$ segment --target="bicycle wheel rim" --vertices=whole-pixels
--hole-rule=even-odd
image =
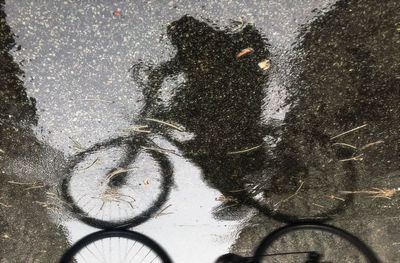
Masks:
[[[60,263],[71,263],[75,256],[79,254],[79,252],[90,244],[103,239],[116,237],[123,238],[138,242],[146,246],[152,250],[159,257],[163,263],[172,263],[172,262],[169,256],[160,245],[148,237],[144,235],[137,232],[125,230],[104,230],[102,231],[96,232],[84,237],[77,242],[66,252],[65,252],[60,261]]]
[[[330,233],[335,235],[347,241],[355,247],[367,259],[369,263],[378,263],[380,262],[374,252],[362,241],[358,238],[346,231],[339,228],[324,224],[317,224],[310,222],[312,223],[301,223],[289,225],[280,228],[274,231],[268,235],[261,241],[254,254],[254,263],[260,263],[265,255],[265,251],[277,240],[281,237],[291,232],[302,230],[313,230]]]
[[[272,206],[263,205],[260,201],[256,200],[253,195],[249,192],[245,191],[235,193],[229,192],[227,194],[242,202],[243,203],[255,208],[261,213],[273,219],[281,222],[290,224],[297,223],[306,223],[310,222],[319,223],[323,223],[333,219],[336,216],[345,211],[348,206],[351,205],[354,199],[354,195],[350,194],[343,197],[344,201],[339,202],[335,205],[319,213],[315,214],[311,216],[305,215],[300,216],[298,215],[282,212],[278,210],[274,210]],[[348,180],[347,189],[354,192],[357,182],[357,170],[355,165],[351,163],[343,164],[344,170],[348,173],[346,176],[346,180]],[[246,188],[244,185],[242,188]]]
[[[62,195],[67,205],[67,207],[73,214],[77,218],[83,222],[91,226],[102,229],[125,229],[136,226],[148,220],[161,209],[167,200],[173,183],[172,174],[173,173],[171,164],[167,157],[163,154],[158,152],[153,151],[149,153],[160,166],[161,170],[161,191],[153,203],[145,210],[139,214],[129,219],[116,222],[94,218],[89,216],[84,210],[75,203],[74,199],[71,195],[69,190],[72,173],[68,174],[68,176],[63,179],[61,185],[61,189]],[[125,143],[130,143],[134,151],[138,152],[138,145],[145,143],[144,139],[137,137],[135,138],[117,138],[109,140],[108,141],[96,144],[88,149],[76,155],[69,165],[69,171],[73,171],[74,167],[78,164],[80,160],[92,152],[112,146],[120,146]]]

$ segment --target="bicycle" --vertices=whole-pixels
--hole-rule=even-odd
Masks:
[[[373,251],[362,241],[350,233],[338,228],[329,225],[321,224],[303,223],[297,224],[287,225],[276,230],[264,237],[255,250],[254,254],[248,257],[236,255],[232,253],[224,254],[217,259],[215,263],[251,263],[274,262],[296,262],[313,263],[334,262],[329,260],[335,260],[336,263],[339,258],[344,262],[351,262],[344,252],[349,252],[350,245],[358,254],[350,258],[357,262],[378,263],[379,260]],[[139,233],[126,230],[117,230],[105,231],[103,230],[89,235],[83,238],[73,245],[63,256],[60,263],[83,262],[157,262],[172,263],[171,259],[161,246],[149,238]],[[336,251],[333,255],[321,250],[321,246],[315,243],[308,247],[301,250],[296,250],[288,251],[278,252],[275,250],[272,254],[269,249],[275,249],[286,244],[278,241],[287,235],[289,239],[291,234],[298,235],[299,231],[304,234],[308,231],[313,231],[313,238],[318,239],[318,234],[329,234],[349,243],[344,251],[343,249],[339,257]],[[296,244],[301,246],[304,241],[300,241]],[[295,247],[296,243],[295,241],[290,246]],[[336,244],[341,243],[336,240]]]
[[[150,123],[163,125],[182,131],[179,127],[164,120],[172,119],[184,124],[188,131],[196,135],[193,140],[179,142],[170,135],[161,135],[181,149],[184,157],[193,161],[202,168],[205,179],[229,199],[255,208],[266,215],[283,222],[310,221],[325,221],[342,212],[352,201],[352,195],[337,198],[333,195],[340,190],[354,190],[357,177],[357,167],[351,162],[341,163],[339,157],[352,155],[347,149],[334,149],[328,136],[317,131],[299,131],[306,146],[285,141],[288,133],[283,132],[284,142],[277,142],[279,127],[264,127],[258,123],[262,104],[262,85],[266,82],[267,74],[257,66],[257,61],[269,56],[264,39],[254,27],[249,25],[239,32],[232,34],[223,30],[218,30],[187,15],[168,26],[168,34],[178,50],[176,57],[151,70],[139,62],[131,69],[136,81],[144,88],[145,104],[142,113],[144,125],[135,127],[135,134],[129,137],[120,137],[99,143],[80,153],[71,160],[69,168],[70,174],[62,181],[62,194],[73,214],[86,223],[99,228],[127,228],[140,224],[152,217],[166,201],[173,182],[172,165],[167,157],[169,150],[160,148],[152,139]],[[151,106],[152,102],[157,102],[156,95],[165,79],[183,73],[189,76],[184,88],[179,89],[174,103],[167,109]],[[234,55],[246,44],[254,47],[254,52],[238,60]],[[105,159],[108,163],[95,171],[103,174],[103,178],[91,170],[99,166],[99,159]],[[148,82],[140,81],[143,71],[149,72]],[[201,54],[196,47],[202,43],[206,45]],[[210,74],[207,68],[213,69],[212,78],[215,82],[209,82]],[[152,175],[144,176],[143,169],[151,170]],[[271,152],[272,144],[277,144],[275,152]],[[134,166],[135,161],[146,165]],[[209,43],[203,43],[207,35]],[[221,84],[229,87],[221,90]],[[264,140],[266,135],[272,142]],[[322,191],[324,198],[317,194]],[[199,56],[200,61],[192,59]],[[140,196],[144,201],[137,201]],[[88,172],[87,176],[79,175]]]

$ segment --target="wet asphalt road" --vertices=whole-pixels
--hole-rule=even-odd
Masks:
[[[0,205],[0,262],[56,262],[68,245],[94,230],[75,218],[63,203],[61,181],[73,170],[69,162],[75,155],[112,138],[142,136],[141,132],[126,133],[134,125],[146,125],[151,131],[152,148],[163,149],[173,169],[173,185],[168,188],[170,194],[163,204],[164,212],[133,228],[157,240],[176,261],[209,262],[228,251],[249,255],[262,237],[283,222],[304,219],[326,220],[355,234],[372,246],[384,262],[397,262],[400,247],[398,239],[400,170],[399,166],[400,28],[400,4],[396,1],[304,1],[297,3],[277,1],[208,1],[200,3],[185,1],[127,3],[119,2],[76,3],[72,1],[49,1],[1,2],[0,157],[1,180]],[[125,182],[138,186],[132,195],[143,197],[135,209],[141,209],[154,199],[160,187],[154,155],[144,151],[135,165],[141,167],[134,180]],[[70,195],[96,194],[99,171],[106,169],[115,154],[105,157],[88,179],[80,180],[86,175],[70,179],[74,190]],[[322,246],[333,262],[349,262],[338,239],[320,239]],[[313,240],[308,236],[294,236],[280,243],[281,249],[306,249]],[[186,130],[181,132],[147,120],[146,117],[182,125]],[[89,157],[81,165],[86,168],[95,163],[97,157]],[[237,58],[237,53],[250,46],[253,53]],[[259,69],[258,63],[267,59],[271,66],[266,70]],[[103,219],[116,215],[110,207],[110,215],[96,214]],[[332,138],[357,127],[361,128],[348,134]],[[118,144],[110,143],[104,151],[112,150]],[[122,154],[132,155],[135,148],[131,147]],[[342,255],[335,253],[340,246]]]

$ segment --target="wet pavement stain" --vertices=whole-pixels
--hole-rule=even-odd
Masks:
[[[0,262],[55,262],[62,254],[68,243],[62,232],[62,228],[53,222],[49,216],[48,212],[52,205],[47,203],[45,191],[50,191],[49,187],[41,182],[29,177],[31,166],[21,167],[22,172],[27,176],[26,180],[20,181],[7,171],[7,163],[28,155],[36,155],[39,160],[43,153],[43,148],[28,127],[37,123],[35,100],[28,97],[22,80],[24,73],[10,54],[10,50],[21,48],[15,44],[15,36],[6,22],[6,15],[3,9],[4,2],[0,1],[0,87],[0,147],[1,151],[0,160],[0,188]]]
[[[303,20],[302,30],[294,31],[283,22],[281,27],[267,23],[259,12],[268,9],[263,4],[250,2],[247,6],[230,4],[225,8],[198,7],[178,4],[166,7],[145,3],[135,6],[116,6],[105,4],[99,6],[64,4],[74,12],[72,16],[60,10],[60,4],[48,5],[59,13],[60,17],[71,18],[71,23],[61,23],[61,31],[54,30],[44,44],[48,52],[38,51],[27,39],[47,33],[49,15],[35,9],[36,5],[21,6],[21,12],[41,14],[36,22],[16,17],[7,20],[21,35],[15,45],[8,25],[2,17],[2,64],[1,131],[0,153],[5,193],[13,191],[8,181],[28,182],[34,187],[36,181],[45,182],[47,191],[56,192],[62,179],[70,173],[66,159],[86,149],[90,152],[119,145],[113,138],[133,138],[132,142],[160,152],[172,163],[174,183],[168,200],[172,214],[153,218],[136,228],[160,241],[176,259],[185,260],[191,250],[202,261],[215,258],[233,244],[230,250],[248,255],[262,236],[283,222],[308,219],[327,220],[357,234],[374,248],[385,262],[396,262],[398,234],[394,231],[398,222],[399,155],[398,150],[399,48],[398,15],[399,5],[395,0],[383,3],[348,1],[338,1],[329,10],[314,10],[315,19]],[[91,231],[73,220],[67,209],[60,211],[36,211],[41,222],[61,223],[68,231],[49,231],[75,239]],[[294,239],[304,247],[313,242],[310,237],[295,236],[281,242],[281,249],[303,248],[295,245]],[[310,12],[312,5],[287,7],[279,1],[275,3],[282,13]],[[72,26],[77,20],[89,35],[101,32],[103,38],[92,37],[85,43],[85,37]],[[133,13],[140,11],[146,13],[151,24],[132,22]],[[339,247],[338,240],[327,238],[324,249],[336,261],[335,254],[328,247]],[[43,237],[43,246],[50,246],[51,241],[66,247],[63,237]],[[4,258],[13,263],[10,241],[4,238]],[[120,179],[129,174],[122,173],[114,179],[114,189],[121,189],[128,181]],[[228,19],[241,9],[252,14],[236,22]],[[14,221],[10,208],[2,205],[3,222]],[[195,249],[178,238],[187,240],[201,239],[204,247]],[[136,152],[128,149],[119,166],[131,161]],[[121,130],[133,124],[137,128],[133,135],[122,135]],[[48,202],[40,189],[32,198],[44,203]],[[151,131],[150,136],[136,131],[139,124]],[[388,199],[375,196],[395,188]],[[259,63],[267,59],[271,66],[266,70],[261,69]],[[13,205],[10,192],[2,202],[7,205]],[[18,10],[18,4],[9,4],[7,12]],[[96,160],[89,160],[80,168],[92,166]],[[76,186],[83,190],[86,186],[78,180]],[[111,14],[120,7],[121,17]],[[31,213],[28,207],[21,206],[23,213]],[[151,179],[141,178],[148,185],[153,185]],[[146,173],[155,168],[147,163]],[[62,249],[47,257],[57,257]],[[154,19],[154,14],[161,14],[161,20]],[[44,257],[30,255],[41,262]],[[22,258],[26,256],[23,251],[16,253]],[[171,232],[178,236],[170,241]],[[281,110],[276,116],[270,112]],[[8,231],[5,223],[1,231]],[[19,234],[30,232],[22,229]]]

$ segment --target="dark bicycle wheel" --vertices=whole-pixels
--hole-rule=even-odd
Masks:
[[[146,263],[172,263],[167,253],[156,242],[145,236],[136,232],[124,230],[112,230],[108,231],[98,231],[83,238],[73,245],[63,256],[60,261],[60,263],[82,263],[106,263],[110,262],[117,263],[131,263],[135,262]]]
[[[228,193],[236,199],[257,209],[264,214],[281,222],[290,223],[315,221],[316,222],[324,222],[331,219],[345,210],[353,201],[353,194],[342,195],[342,191],[354,191],[357,184],[357,164],[351,161],[341,161],[353,153],[339,150],[330,144],[315,141],[312,143],[308,143],[302,151],[286,148],[284,153],[280,152],[279,155],[271,157],[271,161],[267,160],[263,169],[242,177],[241,186],[237,186],[240,191]]]
[[[323,224],[311,224],[304,223],[285,226],[271,233],[263,239],[255,252],[251,262],[257,263],[268,262],[283,262],[288,263],[293,262],[311,262],[355,262],[376,263],[380,262],[374,252],[362,241],[353,235],[341,229],[331,226]]]
[[[173,182],[172,177],[172,167],[167,157],[159,152],[147,150],[146,145],[146,139],[140,136],[133,138],[119,138],[96,144],[87,150],[76,155],[71,162],[69,169],[70,173],[62,180],[62,194],[68,207],[77,218],[90,225],[99,228],[127,228],[135,226],[151,218],[166,202]]]

